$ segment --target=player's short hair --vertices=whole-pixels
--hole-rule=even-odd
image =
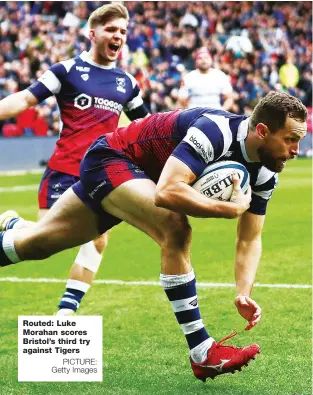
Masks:
[[[105,25],[109,20],[113,19],[122,18],[128,21],[129,19],[129,14],[127,8],[121,4],[117,3],[113,3],[111,4],[107,4],[100,7],[93,11],[89,17],[88,22],[89,28],[92,29],[100,25]]]
[[[253,111],[249,120],[249,129],[254,130],[259,123],[264,123],[269,129],[273,133],[285,126],[287,117],[296,119],[301,122],[305,122],[307,119],[307,109],[299,99],[289,94],[283,92],[273,91],[267,94],[256,106]]]

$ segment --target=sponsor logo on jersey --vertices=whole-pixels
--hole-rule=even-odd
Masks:
[[[210,153],[206,151],[204,145],[200,143],[195,135],[191,135],[190,137],[189,135],[189,141],[191,144],[196,150],[204,159],[207,164],[210,160]]]
[[[92,97],[89,96],[83,93],[82,93],[74,99],[74,106],[80,109],[81,110],[87,109],[87,108],[91,107],[92,103]]]
[[[76,66],[76,70],[80,71],[81,72],[87,72],[87,74],[90,70],[90,68],[88,67]]]
[[[118,115],[120,115],[123,109],[123,106],[120,104],[114,101],[106,99],[99,97],[94,97],[94,107],[97,108],[107,110],[114,112]]]
[[[82,74],[81,77],[84,81],[87,81],[89,78],[89,74]]]
[[[224,156],[226,158],[228,158],[232,156],[234,152],[232,151],[227,151]]]
[[[117,91],[119,91],[123,93],[126,93],[126,88],[125,90],[126,85],[126,81],[125,78],[121,77],[117,77],[116,79],[117,87]]]
[[[186,135],[183,140],[187,143],[204,159],[205,163],[208,163],[214,159],[214,150],[212,145],[208,137],[199,129],[195,127],[190,127]]]
[[[102,109],[114,112],[118,115],[120,115],[123,109],[123,105],[118,103],[114,101],[99,97],[92,97],[88,95],[83,93],[78,96],[74,99],[74,105],[75,107],[81,109],[79,110],[84,110],[92,106],[99,109]]]

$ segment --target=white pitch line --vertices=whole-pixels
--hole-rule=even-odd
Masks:
[[[40,283],[66,283],[67,280],[51,278],[27,278],[7,277],[3,277],[5,278],[0,278],[0,282],[11,282]],[[105,284],[122,285],[131,286],[135,285],[142,286],[160,286],[160,283],[156,281],[133,281],[111,280],[96,280],[92,283],[99,284]],[[300,289],[312,289],[312,285],[306,284],[265,284],[255,283],[253,287],[275,288]],[[231,283],[215,283],[201,282],[197,282],[197,286],[205,288],[222,287],[235,287],[235,284]]]
[[[38,190],[39,186],[39,184],[33,184],[31,185],[18,186],[8,187],[0,187],[0,193],[14,192],[18,192],[29,191]]]
[[[44,172],[45,168],[41,167],[42,168],[37,168],[25,170],[26,169],[16,170],[12,170],[0,171],[0,176],[6,176],[10,177],[15,176],[19,176],[31,174],[41,174]]]

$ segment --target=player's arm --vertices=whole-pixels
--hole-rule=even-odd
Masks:
[[[196,178],[195,174],[185,163],[173,156],[170,156],[165,165],[156,188],[155,199],[155,205],[161,207],[190,216],[206,218],[210,217],[221,218],[235,218],[241,215],[249,206],[250,199],[249,192],[246,196],[241,190],[239,180],[237,175],[235,176],[234,183],[236,198],[236,202],[226,202],[210,199],[198,192],[190,186]]]
[[[133,121],[139,119],[144,118],[150,115],[150,114],[145,106],[143,102],[138,105],[138,106],[133,108],[130,110],[127,108],[124,109],[124,112],[127,118],[131,121]]]
[[[189,105],[190,98],[189,97],[189,91],[187,85],[186,86],[187,82],[184,80],[183,79],[182,84],[178,92],[177,103],[177,108],[187,108]]]
[[[135,78],[131,75],[127,73],[126,73],[130,79],[131,81],[132,86],[132,90],[131,95],[128,102],[125,104],[124,108],[124,112],[127,117],[130,121],[133,121],[137,119],[144,118],[150,115],[143,101],[140,89]]]
[[[3,120],[16,117],[19,114],[25,110],[37,104],[38,104],[38,99],[27,89],[13,94],[8,96],[0,101],[0,120]]]
[[[180,92],[178,95],[177,104],[177,108],[181,108],[183,109],[188,108],[190,99],[189,98],[189,97],[184,94],[181,93],[181,89]]]
[[[62,80],[67,73],[66,69],[61,63],[57,63],[48,70],[46,70],[36,82],[26,89],[20,92],[15,93],[7,97],[0,101],[0,120],[11,118],[16,116],[23,111],[41,102],[47,98],[60,92]]]
[[[278,178],[276,174],[263,167],[259,173],[256,181],[252,188],[253,192],[249,210],[243,214],[238,223],[236,250],[235,265],[236,293],[235,304],[239,313],[249,322],[245,329],[248,330],[254,327],[261,319],[261,308],[250,296],[261,255],[262,246],[261,243],[261,236],[268,202],[271,198],[272,194],[278,183]]]
[[[221,95],[223,96],[223,107],[222,105],[223,110],[228,111],[230,111],[232,109],[234,102],[234,97],[233,92],[230,93]]]
[[[229,111],[232,109],[234,102],[234,93],[230,80],[229,76],[223,73],[223,80],[222,78],[223,84],[223,89],[222,93],[223,101],[223,110],[228,111]]]
[[[262,246],[261,235],[264,223],[265,215],[258,215],[250,212],[246,212],[238,220],[235,262],[235,270],[236,292],[235,304],[239,313],[249,322],[245,329],[248,330],[252,328],[260,321],[261,315],[261,309],[256,302],[252,299],[250,297],[260,259],[261,258]]]

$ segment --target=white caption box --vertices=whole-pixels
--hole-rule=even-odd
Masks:
[[[98,382],[102,381],[102,316],[73,316],[67,317],[45,316],[18,316],[18,381],[35,382],[53,382],[64,381],[69,382],[73,381],[82,382]]]

